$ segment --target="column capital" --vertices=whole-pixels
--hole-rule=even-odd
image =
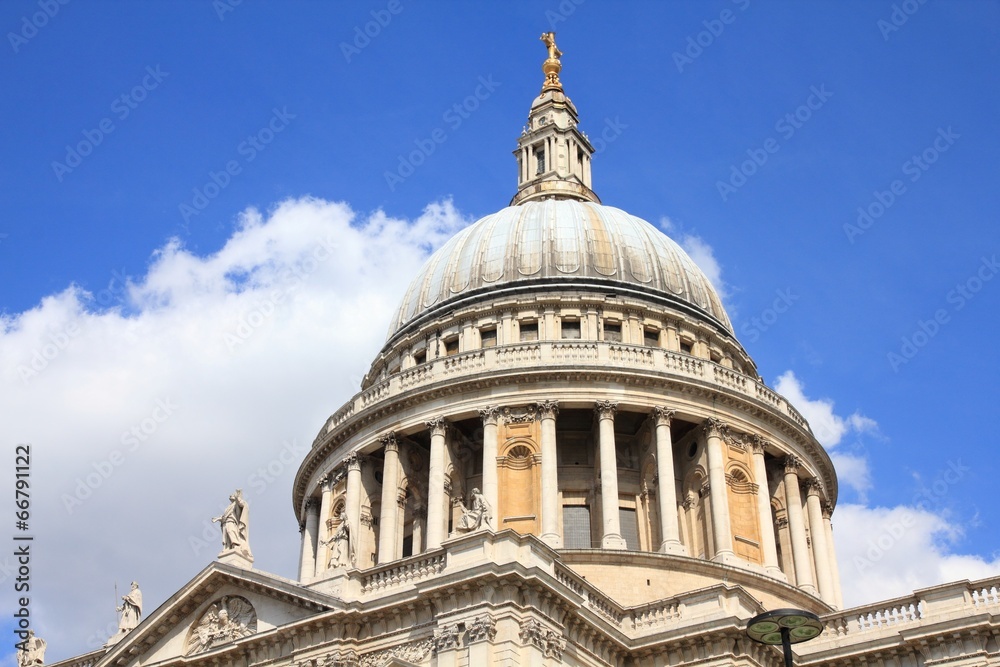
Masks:
[[[536,408],[540,419],[555,419],[555,418],[559,411],[558,402],[556,401],[547,400],[536,403]]]
[[[431,432],[431,436],[444,436],[448,427],[448,422],[442,417],[437,417],[430,420],[426,421],[426,426]]]
[[[380,443],[381,443],[386,451],[399,452],[399,444],[395,433],[390,431],[379,438]]]
[[[806,489],[807,497],[810,495],[815,495],[822,498],[823,492],[823,487],[821,482],[816,478],[808,478],[804,483]]]
[[[825,500],[821,502],[821,508],[822,514],[824,519],[828,519],[832,518],[833,506],[831,502]]]
[[[797,474],[798,469],[802,467],[802,461],[794,456],[786,456],[783,462],[784,470],[786,475],[790,473]]]
[[[599,419],[603,420],[606,419],[613,420],[617,411],[617,403],[607,400],[602,401],[597,401],[595,404],[595,412]]]
[[[332,491],[333,486],[335,477],[332,471],[328,472],[320,478],[319,483],[322,492],[324,493]]]
[[[676,413],[676,410],[668,408],[665,406],[655,406],[651,412],[651,416],[656,426],[670,426],[673,418]]]
[[[488,406],[478,410],[480,416],[485,426],[486,425],[497,425],[501,414],[501,408],[497,406]]]
[[[367,457],[363,454],[359,452],[351,452],[345,460],[346,467],[348,471],[360,471],[366,462]]]
[[[703,422],[703,428],[708,436],[723,437],[726,433],[728,429],[728,424],[714,417],[710,417]]]
[[[763,456],[765,452],[765,449],[770,443],[760,436],[756,434],[751,434],[748,439],[748,444],[753,454]]]
[[[308,497],[305,502],[304,508],[307,513],[313,510],[318,510],[320,505],[318,498],[312,497]]]

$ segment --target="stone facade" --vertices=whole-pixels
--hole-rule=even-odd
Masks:
[[[299,577],[295,582],[254,570],[249,559],[214,562],[112,647],[60,663],[60,667],[137,667],[141,665],[272,665],[276,667],[499,666],[778,666],[780,653],[748,640],[745,621],[762,611],[793,607],[819,613],[826,627],[822,637],[797,647],[797,664],[822,666],[1000,665],[1000,579],[948,584],[863,608],[843,610],[831,518],[838,498],[834,465],[798,411],[761,381],[708,280],[680,250],[647,223],[602,204],[592,190],[589,142],[559,81],[558,49],[549,33],[545,84],[517,146],[519,190],[509,209],[479,221],[439,251],[409,289],[388,338],[358,393],[326,421],[296,475],[292,504],[301,529]]]

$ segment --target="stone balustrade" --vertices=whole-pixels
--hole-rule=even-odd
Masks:
[[[369,387],[352,398],[327,421],[325,432],[333,431],[355,414],[382,402],[396,399],[401,393],[464,375],[474,375],[485,371],[498,372],[526,369],[591,366],[662,374],[665,378],[688,379],[715,384],[721,388],[772,407],[803,429],[809,431],[807,421],[788,401],[753,377],[704,359],[662,348],[603,341],[583,341],[559,340],[520,343],[476,350],[431,360],[393,375]]]
[[[896,634],[901,630],[956,618],[962,618],[980,613],[1000,613],[1000,577],[973,582],[956,582],[935,587],[916,591],[911,595],[836,612],[822,617],[825,627],[823,634],[819,639],[801,647],[801,651],[812,653],[826,649],[830,644],[853,643],[859,634],[876,638]]]

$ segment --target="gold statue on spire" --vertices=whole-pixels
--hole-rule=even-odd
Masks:
[[[548,90],[553,90],[562,91],[562,86],[558,76],[561,69],[561,64],[558,58],[563,54],[556,45],[555,38],[555,32],[548,32],[541,35],[540,40],[544,42],[548,50],[548,57],[543,64],[542,69],[546,77],[542,90],[543,93]]]

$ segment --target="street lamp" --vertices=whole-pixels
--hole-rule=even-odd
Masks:
[[[749,621],[746,630],[748,637],[754,641],[768,645],[781,645],[783,649],[785,667],[793,667],[792,659],[791,644],[808,641],[820,635],[824,626],[818,616],[810,612],[796,609],[779,609],[758,615]]]

